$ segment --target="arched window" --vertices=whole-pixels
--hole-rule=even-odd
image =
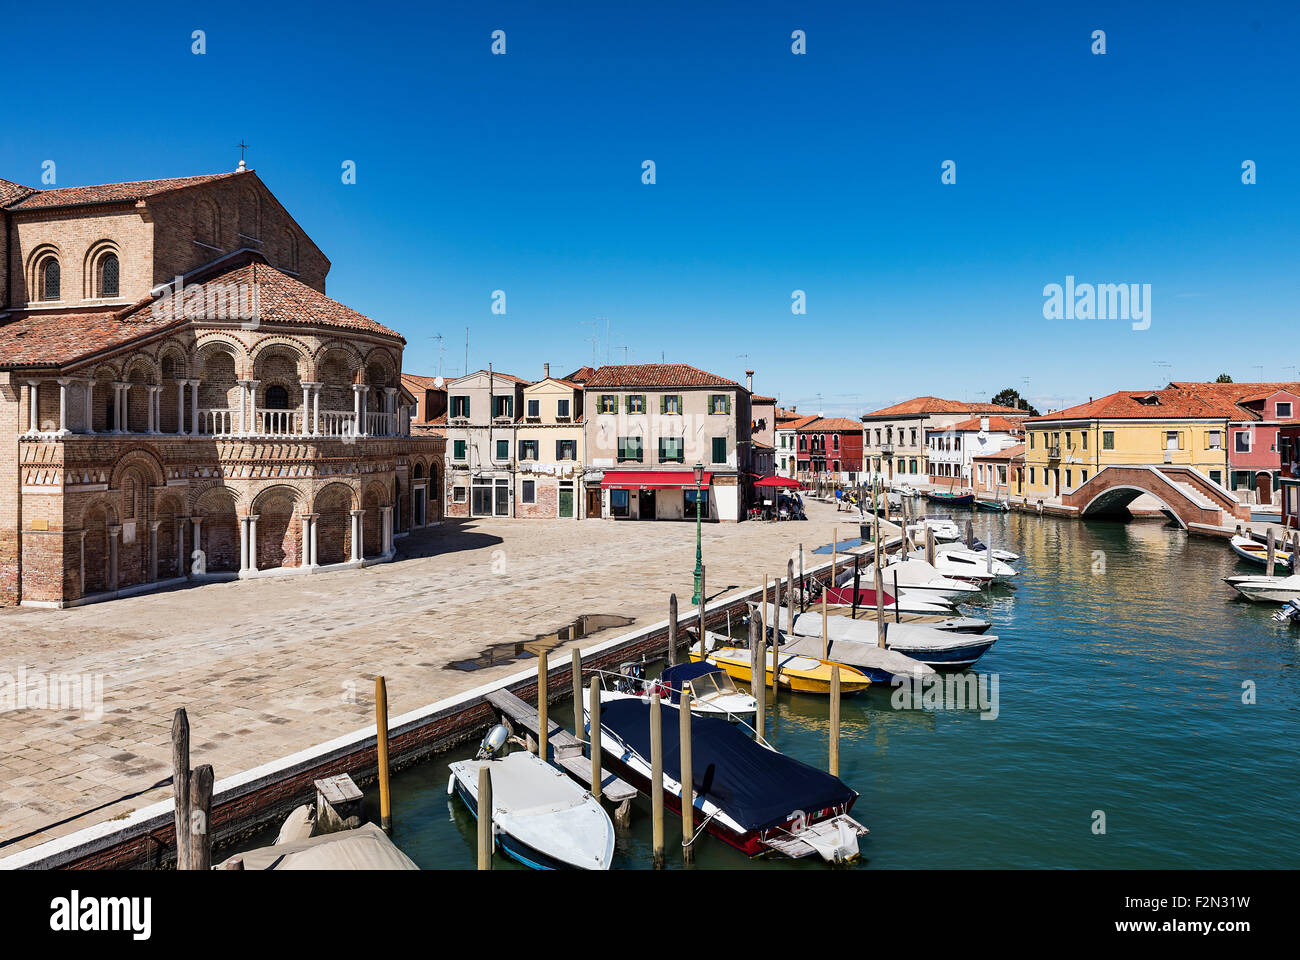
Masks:
[[[273,385],[267,388],[265,396],[265,409],[279,410],[288,409],[289,405],[289,397],[287,389],[283,386],[279,385]]]
[[[98,281],[99,297],[104,298],[115,297],[119,295],[119,261],[116,254],[109,253],[100,260]]]
[[[38,268],[39,286],[39,299],[45,301],[56,301],[60,299],[60,266],[56,257],[50,256],[41,262]]]

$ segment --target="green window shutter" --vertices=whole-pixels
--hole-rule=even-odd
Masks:
[[[667,411],[667,395],[661,395],[661,414],[665,414]]]
[[[727,415],[731,414],[731,395],[724,395],[724,411]]]
[[[676,400],[676,408],[678,415],[684,412],[683,395],[677,395]]]

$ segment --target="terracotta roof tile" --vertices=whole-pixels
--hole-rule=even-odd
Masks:
[[[1,205],[12,211],[20,211],[108,203],[132,202],[197,185],[231,178],[241,174],[234,172],[227,173],[157,180],[38,190],[32,190],[18,199],[4,201]],[[0,200],[5,193],[0,187]]]
[[[1029,425],[1065,420],[1096,419],[1241,419],[1258,418],[1258,415],[1234,402],[1230,395],[1212,392],[1208,395],[1188,389],[1176,388],[1150,391],[1120,391],[1088,402],[1026,420]]]
[[[861,432],[862,427],[860,422],[847,418],[828,418],[815,416],[807,418],[796,427],[803,431],[814,432],[821,431],[838,432],[842,431]]]
[[[589,379],[596,369],[590,366],[582,366],[563,379],[567,380],[582,383]]]
[[[33,188],[9,181],[0,178],[0,208],[3,208],[29,194],[35,192]]]
[[[996,452],[988,454],[973,456],[971,460],[1013,460],[1024,456],[1026,447],[1024,443],[1020,443]]]
[[[629,365],[605,365],[596,370],[585,384],[588,389],[603,387],[611,388],[632,387],[741,387],[738,383],[699,369],[687,364],[633,364]]]
[[[999,416],[993,415],[988,417],[990,431],[997,432],[1019,432],[1023,430],[1022,419],[1012,420]],[[982,429],[982,417],[973,417],[943,429],[959,432],[971,431],[976,432]]]

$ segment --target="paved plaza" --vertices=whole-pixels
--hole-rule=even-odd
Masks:
[[[102,716],[94,709],[22,709],[0,712],[0,844],[0,857],[167,798],[171,788],[154,786],[170,775],[170,724],[175,707],[186,706],[191,724],[192,764],[212,763],[218,780],[373,723],[373,677],[385,674],[394,716],[521,669],[512,646],[553,632],[585,614],[620,615],[634,621],[577,642],[587,645],[666,617],[669,592],[676,592],[683,615],[690,609],[696,528],[692,523],[477,519],[449,522],[398,541],[398,561],[354,571],[212,584],[62,610],[0,608],[0,682],[25,670],[29,687],[41,677],[83,675],[102,679]],[[814,547],[857,534],[857,516],[808,500],[808,522],[704,525],[703,544],[709,599],[761,584],[764,572],[776,576],[803,543],[809,568]]]

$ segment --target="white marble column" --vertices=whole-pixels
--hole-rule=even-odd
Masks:
[[[352,529],[351,544],[352,548],[351,555],[351,560],[356,563],[364,558],[363,535],[363,523],[364,511],[360,509],[351,510]]]
[[[28,434],[33,435],[38,434],[39,400],[39,381],[33,380],[28,380],[29,407],[29,425]]]
[[[242,578],[247,572],[249,567],[248,559],[249,557],[249,539],[248,534],[249,522],[248,517],[244,516],[238,517],[240,528],[240,561],[239,574]]]
[[[388,435],[393,436],[397,434],[397,429],[396,412],[397,408],[396,401],[397,390],[393,387],[388,387],[384,389],[385,397],[385,411]]]
[[[183,436],[186,433],[185,424],[185,386],[187,381],[183,380],[176,381],[177,389],[177,426],[176,433]]]
[[[176,576],[186,576],[188,572],[188,567],[185,546],[185,526],[190,517],[177,517],[175,521],[175,546],[177,562]]]
[[[195,551],[201,551],[201,528],[202,518],[199,516],[191,516],[192,532],[191,554]],[[189,576],[193,565],[189,562],[192,557],[186,556],[186,575]],[[206,558],[202,569],[206,574]]]
[[[127,384],[120,381],[116,381],[112,384],[114,389],[113,406],[114,412],[113,429],[108,432],[114,434],[125,433],[124,424],[124,394]]]
[[[313,395],[312,434],[319,435],[320,431],[320,399],[323,383],[316,383]]]
[[[302,382],[300,385],[303,392],[303,404],[301,430],[302,436],[313,436],[316,432],[312,414],[312,403],[314,396],[316,399],[316,406],[318,410],[318,392],[321,384],[317,382]]]
[[[319,565],[318,556],[318,524],[319,514],[311,513],[310,550],[310,565],[314,568]]]
[[[198,408],[198,397],[200,381],[198,379],[186,380],[187,385],[191,388],[191,408],[190,435],[198,435],[200,431],[200,426]]]
[[[250,571],[256,571],[258,568],[257,545],[258,547],[257,528],[257,522],[260,515],[249,515],[249,565]]]
[[[261,380],[250,380],[248,394],[250,417],[248,432],[254,434],[260,433],[258,431],[256,392]]]
[[[67,378],[59,378],[57,382],[59,386],[59,423],[58,432],[60,436],[65,436],[72,432],[68,429],[67,422],[68,394],[68,385],[71,381]]]
[[[83,433],[92,434],[96,433],[93,424],[94,411],[93,406],[94,389],[95,381],[93,378],[87,378],[82,380],[83,386],[84,417],[85,421]]]
[[[393,551],[393,509],[391,505],[381,506],[381,552],[385,555],[390,555]]]
[[[315,521],[318,514],[305,513],[301,515],[302,525],[302,538],[300,556],[300,567],[309,570],[316,566],[313,546]]]
[[[365,435],[364,415],[365,411],[365,394],[368,388],[361,384],[353,384],[354,398],[354,416],[355,422],[353,435],[359,437]]]
[[[237,382],[240,388],[239,397],[237,433],[242,434],[248,433],[252,426],[246,425],[246,421],[247,401],[249,389],[249,380],[238,380]]]

